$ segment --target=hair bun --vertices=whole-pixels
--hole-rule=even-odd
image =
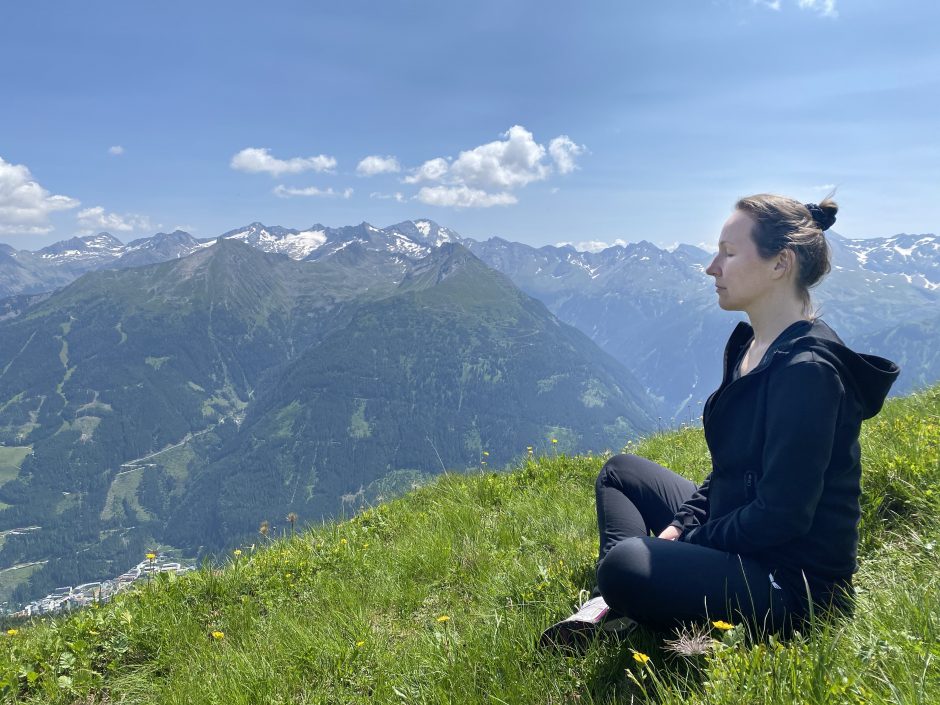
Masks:
[[[836,221],[836,214],[837,208],[827,208],[814,203],[804,204],[815,223],[819,226],[822,231],[828,230]]]

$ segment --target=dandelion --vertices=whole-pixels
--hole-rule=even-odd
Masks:
[[[15,636],[18,632],[18,630],[12,628],[7,630],[7,635],[13,637],[11,636]]]
[[[650,657],[644,653],[635,651],[633,653],[633,659],[638,663],[645,666],[650,661]]]
[[[367,549],[368,548],[370,544],[367,542],[365,543],[363,543],[362,546],[363,549]]]
[[[446,622],[450,620],[450,617],[447,615],[441,615],[435,620],[439,623],[442,623]]]
[[[364,640],[360,640],[355,643],[355,646],[358,648],[364,646],[365,642]]]
[[[732,629],[734,625],[724,621],[718,620],[720,621],[713,621],[712,625],[716,628],[723,631],[727,631]]]
[[[222,640],[225,636],[223,632],[221,631],[216,630],[216,631],[211,632],[211,636],[216,640]]]
[[[489,452],[487,451],[483,451],[482,455],[485,457],[487,457],[489,456]]]
[[[237,557],[241,555],[242,553],[243,552],[239,549],[235,549],[233,552],[233,554]]]
[[[152,552],[148,552],[145,557],[148,559],[146,560],[152,561],[156,559],[156,554]]]
[[[297,519],[297,514],[293,512],[289,512],[286,518],[290,525],[291,533],[292,537],[294,533],[294,526]]]
[[[551,441],[552,444],[557,444],[558,442],[559,441],[555,438],[552,438]]]
[[[340,544],[345,545],[347,545],[348,542],[346,538],[342,538],[340,541]]]

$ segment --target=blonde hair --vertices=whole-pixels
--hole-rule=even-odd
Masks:
[[[773,194],[757,194],[740,199],[734,207],[751,216],[755,222],[751,235],[760,256],[768,260],[787,248],[794,253],[797,263],[796,282],[797,292],[802,301],[804,315],[815,317],[810,291],[815,286],[831,271],[831,251],[823,232],[834,223],[838,207],[831,197],[831,192],[820,204],[803,204],[791,198]]]

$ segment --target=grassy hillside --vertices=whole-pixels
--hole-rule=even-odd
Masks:
[[[749,642],[739,626],[727,632],[712,631],[697,654],[668,642],[676,636],[640,632],[624,642],[599,641],[580,657],[544,652],[534,646],[541,629],[570,610],[582,588],[591,588],[596,545],[592,484],[603,457],[538,456],[503,474],[450,475],[345,522],[257,542],[232,555],[224,567],[156,581],[111,603],[62,618],[12,626],[0,643],[0,684],[3,702],[52,703],[547,703],[659,702],[668,703],[934,703],[940,701],[940,449],[940,386],[927,392],[890,401],[881,415],[864,427],[865,505],[857,617],[787,641]],[[653,436],[630,449],[699,479],[708,462],[700,428]]]

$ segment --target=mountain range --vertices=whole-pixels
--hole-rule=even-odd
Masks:
[[[671,423],[696,415],[699,403],[719,384],[721,345],[738,318],[717,309],[709,277],[703,274],[711,256],[706,250],[688,244],[665,250],[645,241],[614,246],[599,252],[582,252],[569,245],[535,247],[495,237],[480,242],[423,218],[379,229],[369,224],[332,228],[317,224],[302,231],[256,223],[224,233],[222,239],[240,241],[266,252],[283,254],[300,262],[326,259],[351,246],[391,256],[402,277],[410,259],[419,259],[446,242],[462,244],[489,266],[507,275],[517,287],[545,304],[560,320],[575,326],[635,374],[659,406],[658,414]],[[848,344],[906,361],[895,392],[906,393],[940,377],[940,360],[932,351],[938,329],[937,306],[940,295],[940,237],[906,234],[856,241],[831,232],[827,234],[833,257],[833,270],[814,294],[822,315]],[[0,317],[14,315],[38,295],[63,285],[86,271],[131,267],[183,257],[214,244],[216,239],[198,239],[177,230],[124,244],[106,233],[67,240],[33,252],[0,246],[0,298]]]

